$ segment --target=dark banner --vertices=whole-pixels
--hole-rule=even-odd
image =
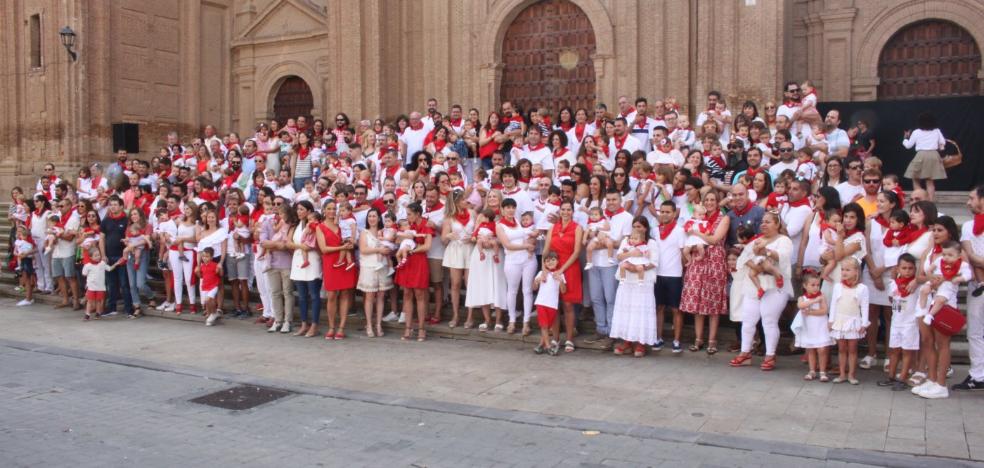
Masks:
[[[925,111],[934,115],[945,138],[956,141],[963,153],[963,163],[946,171],[948,178],[937,182],[936,189],[943,191],[965,191],[984,181],[984,97],[962,97],[915,100],[863,102],[821,102],[818,107],[824,116],[829,109],[837,109],[841,112],[842,127],[846,129],[860,119],[866,120],[872,128],[876,144],[874,152],[884,163],[883,172],[903,176],[906,168],[915,155],[915,151],[906,149],[902,144],[905,131],[915,129],[918,116]],[[910,190],[912,186],[910,179],[903,179],[905,190]]]

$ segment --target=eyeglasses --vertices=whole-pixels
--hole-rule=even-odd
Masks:
[[[395,200],[391,200],[392,199],[388,200],[383,200],[383,203],[388,205],[396,203],[395,202]]]
[[[863,180],[863,183],[868,184],[879,184],[880,182],[880,180],[876,179],[867,179]]]
[[[800,89],[796,88],[797,89],[790,89],[787,91],[791,93],[800,92]]]
[[[850,170],[861,170],[863,166],[859,165],[851,165],[847,167]]]
[[[777,107],[775,106],[765,106],[765,109],[774,109]]]

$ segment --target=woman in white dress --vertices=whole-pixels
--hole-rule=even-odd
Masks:
[[[886,267],[884,239],[888,229],[888,221],[891,214],[898,206],[898,197],[893,191],[878,193],[876,203],[876,213],[867,227],[867,245],[869,253],[865,258],[866,267],[862,272],[862,278],[861,283],[865,285],[868,291],[869,299],[868,319],[870,324],[866,333],[867,353],[858,365],[865,370],[876,364],[877,358],[877,343],[879,319],[883,320],[886,330],[891,330],[892,310],[888,295],[888,286],[892,280],[890,267]],[[888,367],[888,339],[884,339],[884,348],[885,357],[884,365]]]
[[[814,202],[814,213],[807,218],[803,232],[808,234],[801,236],[800,245],[794,247],[799,249],[795,264],[802,269],[812,269],[819,276],[822,269],[820,259],[823,242],[820,225],[825,220],[825,213],[829,210],[841,210],[841,204],[839,194],[833,187],[821,187]]]
[[[515,332],[516,322],[518,313],[516,303],[518,292],[522,287],[523,301],[523,336],[527,336],[531,332],[530,325],[533,302],[533,282],[537,269],[537,264],[535,255],[536,245],[535,239],[530,239],[530,233],[536,231],[523,228],[516,219],[517,202],[510,198],[502,202],[501,209],[502,215],[496,227],[496,234],[499,242],[504,249],[503,270],[506,281],[506,298],[509,317],[507,333],[511,334]]]
[[[449,328],[454,328],[458,325],[461,300],[461,289],[463,280],[467,282],[468,276],[468,268],[473,245],[471,237],[475,224],[475,215],[469,208],[468,200],[461,191],[452,191],[448,196],[448,201],[445,205],[444,220],[442,225],[441,240],[447,244],[442,262],[443,267],[448,268],[450,285],[450,297],[453,316],[449,324]],[[470,309],[467,315],[471,316]]]
[[[642,265],[634,265],[644,270],[643,281],[623,281],[616,291],[613,314],[609,334],[611,338],[624,340],[615,349],[615,354],[626,354],[631,350],[637,358],[645,355],[646,346],[653,346],[659,338],[654,289],[657,276],[657,268],[659,260],[659,250],[657,241],[649,237],[650,229],[647,217],[639,216],[632,221],[632,230],[635,236],[645,240],[644,244],[634,244],[630,236],[623,239],[619,247],[617,257],[619,262],[635,257],[648,257],[649,261]],[[626,277],[636,277],[639,273],[634,271],[626,271]]]
[[[483,249],[473,248],[471,252],[468,269],[467,287],[465,305],[469,309],[464,328],[470,328],[473,322],[472,308],[481,308],[484,321],[479,327],[479,331],[487,331],[491,321],[491,309],[495,307],[495,330],[502,330],[501,317],[502,311],[506,306],[506,281],[501,261],[497,261],[501,255],[482,255]],[[500,191],[494,190],[486,196],[486,210],[492,216],[501,209],[502,197]],[[494,250],[500,250],[497,239],[493,239],[496,244]]]
[[[318,334],[318,325],[320,309],[320,292],[322,288],[322,257],[316,249],[307,245],[302,241],[307,227],[309,214],[314,212],[314,206],[308,201],[296,202],[295,209],[299,223],[294,230],[291,238],[286,247],[293,250],[290,278],[296,290],[300,312],[301,327],[293,336],[313,337]],[[308,252],[308,263],[305,267],[304,252]]]
[[[844,240],[835,245],[835,249],[825,252],[822,257],[827,261],[837,262],[831,274],[831,281],[825,281],[821,290],[830,305],[833,286],[841,281],[841,262],[844,258],[853,257],[859,265],[867,254],[865,235],[865,219],[863,209],[856,203],[850,203],[843,208],[842,224],[838,231],[838,237]]]
[[[386,292],[394,287],[390,273],[389,255],[393,252],[383,244],[380,239],[383,222],[379,211],[375,208],[371,208],[366,215],[365,229],[360,232],[358,253],[360,267],[357,288],[365,294],[363,303],[366,320],[366,333],[368,337],[382,337],[384,334],[381,326]]]
[[[761,320],[765,338],[765,357],[760,367],[764,372],[774,370],[776,359],[776,350],[780,335],[779,320],[793,292],[791,281],[779,281],[780,278],[791,278],[793,246],[782,225],[778,213],[766,212],[760,224],[760,236],[748,245],[743,250],[737,261],[738,270],[735,274],[732,289],[731,320],[742,322],[741,335],[741,353],[729,363],[734,367],[751,365],[753,343],[757,324]],[[759,295],[760,290],[747,278],[753,269],[758,270],[761,289],[766,291],[763,295]],[[766,262],[755,264],[756,257],[764,257]]]

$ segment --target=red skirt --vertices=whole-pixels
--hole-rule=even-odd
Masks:
[[[583,298],[582,289],[582,267],[579,260],[571,265],[564,273],[566,285],[566,291],[560,295],[560,300],[565,303],[580,304]],[[566,258],[560,263],[566,262]]]
[[[394,280],[396,285],[403,288],[418,289],[427,289],[429,286],[429,266],[427,257],[425,252],[422,252],[408,256],[405,265],[397,270]]]
[[[325,254],[322,255],[323,284],[323,289],[327,291],[337,291],[354,290],[357,282],[359,270],[357,266],[346,271],[347,264],[335,268],[334,264],[338,262],[340,256],[336,251],[335,253]]]

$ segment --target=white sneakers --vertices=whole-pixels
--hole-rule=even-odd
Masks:
[[[873,366],[877,364],[877,358],[870,356],[866,356],[860,360],[858,364],[860,368],[865,369],[869,369]]]
[[[947,388],[932,381],[928,380],[920,385],[916,386],[911,389],[912,393],[921,397],[929,399],[937,399],[948,398],[949,392]]]
[[[590,262],[586,262],[583,267],[583,271],[587,271],[593,268],[594,264]]]
[[[206,320],[205,325],[208,326],[213,326],[218,319],[220,318],[220,314],[217,312],[210,314]]]
[[[390,313],[385,316],[382,320],[385,322],[391,322],[395,321],[399,319],[399,315],[394,311],[391,311]]]
[[[280,324],[276,322],[274,322],[271,326],[271,327],[267,329],[267,332],[270,333],[276,332],[280,328]]]
[[[16,306],[26,306],[31,305],[35,302],[33,300],[23,299],[16,304]]]
[[[155,307],[155,310],[162,311],[164,311],[166,307],[167,307],[169,303],[167,302],[163,302]]]
[[[290,333],[291,329],[291,326],[290,321],[285,321],[280,329],[281,334],[282,333]]]
[[[168,312],[172,312],[176,310],[176,305],[173,303],[169,303],[169,302],[164,304],[163,303],[164,307],[163,311]]]
[[[403,312],[402,311],[399,315],[398,322],[402,324],[406,322],[406,314]]]

